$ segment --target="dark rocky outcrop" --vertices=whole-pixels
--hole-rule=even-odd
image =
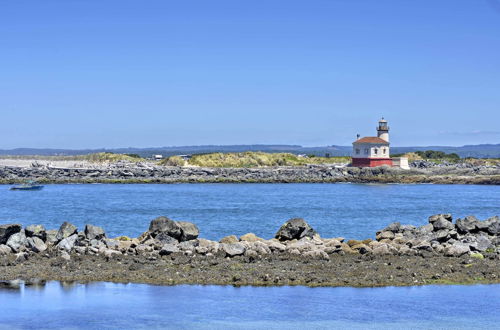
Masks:
[[[152,238],[155,238],[158,234],[163,233],[178,240],[181,238],[182,232],[182,228],[174,221],[166,217],[162,216],[151,221],[149,228],[149,233]]]
[[[317,233],[304,219],[300,218],[289,219],[284,225],[282,225],[274,237],[280,241],[284,241],[296,239],[300,239],[306,237],[312,238]]]
[[[3,224],[5,225],[0,225],[0,244],[5,244],[10,236],[21,231],[22,226],[18,224]]]

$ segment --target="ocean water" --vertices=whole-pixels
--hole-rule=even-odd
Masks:
[[[26,288],[19,290],[0,290],[1,329],[144,329],[311,329],[498,329],[500,321],[500,285],[446,286],[363,288],[250,287],[210,286],[156,286],[137,284],[124,284],[102,283],[63,285],[57,282],[50,282],[43,288]]]
[[[369,238],[374,236],[376,231],[395,221],[419,226],[427,223],[428,216],[438,213],[452,213],[456,218],[472,214],[483,219],[500,214],[500,186],[464,185],[310,184],[83,184],[78,185],[48,185],[41,191],[10,191],[8,185],[0,185],[0,223],[43,224],[49,229],[57,229],[64,220],[73,223],[82,229],[86,223],[102,226],[110,237],[122,235],[136,237],[147,229],[151,220],[159,216],[167,216],[173,219],[195,222],[200,229],[200,237],[217,240],[224,236],[232,234],[240,235],[251,232],[265,238],[272,238],[282,223],[293,217],[303,217],[324,237]]]

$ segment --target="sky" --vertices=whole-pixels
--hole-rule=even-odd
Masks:
[[[297,144],[305,146],[350,145],[358,134],[373,137],[378,119],[383,116],[389,121],[392,146],[458,145],[500,142],[500,0],[209,0],[14,0],[0,0],[0,148],[86,148],[147,147],[217,144]]]

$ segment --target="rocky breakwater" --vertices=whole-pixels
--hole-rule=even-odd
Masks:
[[[210,182],[267,182],[271,183],[284,182],[358,182],[403,183],[465,183],[488,184],[500,184],[500,166],[463,166],[459,164],[446,166],[416,166],[409,170],[386,167],[367,168],[341,167],[333,165],[312,165],[291,167],[287,166],[248,168],[216,168],[163,166],[152,163],[137,163],[117,162],[115,163],[94,165],[88,168],[65,168],[35,165],[28,167],[0,166],[0,183],[16,183],[28,180],[36,180],[43,183],[145,183]]]
[[[264,239],[250,233],[238,237],[233,235],[214,241],[199,238],[199,229],[195,224],[162,217],[154,219],[146,232],[136,238],[123,237],[109,238],[101,227],[86,225],[82,231],[67,221],[57,230],[46,230],[42,225],[33,225],[23,228],[17,224],[0,225],[0,280],[25,279],[62,280],[140,282],[163,284],[194,283],[200,284],[305,285],[407,285],[445,282],[474,283],[491,283],[500,281],[500,217],[494,217],[481,221],[471,216],[453,222],[450,214],[439,214],[429,217],[429,224],[419,227],[394,223],[376,233],[376,239],[348,240],[341,238],[322,238],[305,220],[298,218],[292,219],[283,224],[272,239]]]

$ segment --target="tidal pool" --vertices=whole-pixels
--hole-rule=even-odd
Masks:
[[[104,329],[170,328],[175,329],[473,329],[497,329],[500,321],[500,285],[439,286],[365,288],[249,287],[214,286],[156,286],[140,284],[125,284],[103,283],[75,284],[48,282],[44,287],[22,287],[17,290],[0,289],[1,329],[77,329],[81,328]]]

